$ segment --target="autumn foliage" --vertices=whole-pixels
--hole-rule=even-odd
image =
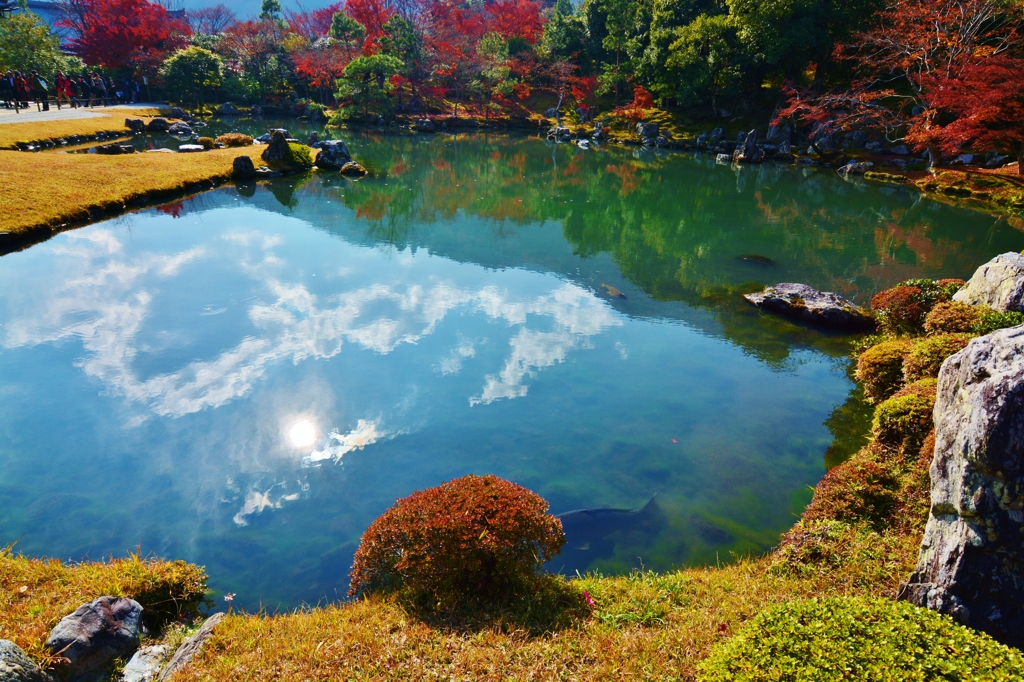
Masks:
[[[426,606],[441,610],[454,609],[470,604],[498,603],[531,587],[542,564],[559,553],[565,541],[560,521],[547,513],[548,503],[530,490],[497,477],[469,475],[414,494],[399,501],[371,524],[364,534],[352,568],[350,594],[401,593]]]

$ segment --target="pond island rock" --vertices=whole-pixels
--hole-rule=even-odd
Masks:
[[[351,156],[344,141],[340,140],[327,140],[320,143],[320,150],[316,157],[315,164],[319,169],[339,170],[348,163],[352,161]]]
[[[242,155],[235,158],[233,162],[233,169],[232,176],[235,181],[250,181],[256,178],[256,171],[255,166],[252,160],[249,156]]]
[[[935,409],[935,452],[931,467],[931,509],[915,570],[898,595],[909,602],[947,614],[962,623],[984,631],[1012,647],[1024,647],[1024,427],[1024,326],[1017,326],[972,340],[964,349],[945,360],[939,373]]]
[[[0,639],[0,682],[51,682],[52,678],[33,661],[28,656],[23,650],[11,641]]]
[[[834,293],[818,291],[807,285],[796,283],[781,283],[766,287],[763,292],[743,295],[746,300],[763,309],[811,323],[848,331],[862,331],[875,329],[874,318],[866,311],[847,299]]]
[[[67,677],[74,679],[104,668],[115,660],[135,650],[139,644],[142,627],[141,622],[143,607],[135,600],[104,596],[80,607],[70,615],[64,617],[51,632],[46,642],[47,648],[54,654],[68,659]]]
[[[985,304],[1000,312],[1013,311],[1024,312],[1024,254],[1009,252],[1000,255],[978,268],[968,283],[953,296],[953,300],[971,305]]]

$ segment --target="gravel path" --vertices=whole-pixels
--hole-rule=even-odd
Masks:
[[[59,110],[52,104],[50,111],[41,112],[37,111],[35,105],[31,104],[29,108],[17,113],[12,109],[7,109],[0,106],[0,124],[37,122],[94,118],[114,114],[114,110],[122,111],[137,109],[150,109],[161,106],[152,104],[133,104],[117,105],[113,107],[81,108],[76,109],[64,106]]]

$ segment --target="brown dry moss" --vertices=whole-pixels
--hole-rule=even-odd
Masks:
[[[142,203],[200,187],[202,183],[215,183],[231,177],[233,159],[239,155],[248,155],[259,165],[261,148],[252,148],[214,150],[199,154],[148,153],[115,156],[51,153],[33,154],[0,150],[0,164],[4,169],[4,191],[0,196],[0,232],[19,233],[42,231],[48,236],[51,230],[123,210],[133,203]]]
[[[93,136],[102,132],[128,132],[124,122],[125,118],[149,118],[162,115],[162,109],[131,109],[111,108],[97,111],[99,115],[89,118],[0,124],[0,149],[14,149],[19,142],[37,142],[66,138],[74,135],[85,136]]]

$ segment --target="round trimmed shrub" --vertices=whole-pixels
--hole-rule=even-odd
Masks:
[[[919,330],[928,312],[928,308],[924,300],[922,290],[915,286],[898,286],[878,293],[871,300],[871,306],[882,329],[889,333],[912,333]]]
[[[891,525],[888,520],[891,511],[896,505],[899,482],[892,468],[856,454],[852,459],[831,469],[816,486],[813,499],[801,518],[805,521],[833,520],[847,522],[867,521],[874,527],[881,529]]]
[[[212,150],[215,146],[215,142],[213,138],[207,137],[201,137],[197,139],[197,143],[205,149],[203,150]]]
[[[253,143],[253,139],[251,136],[240,133],[234,132],[221,135],[216,138],[216,142],[222,144],[226,147],[236,147],[251,146]]]
[[[548,502],[528,489],[494,476],[469,475],[401,499],[369,526],[355,555],[349,594],[400,593],[431,609],[447,610],[482,604],[501,603],[535,585],[541,565],[560,552],[566,540],[559,520],[547,513]]]
[[[926,317],[923,326],[925,331],[930,334],[957,333],[967,333],[972,331],[981,319],[981,313],[978,308],[961,302],[947,301],[936,304]]]
[[[698,679],[702,682],[776,681],[799,682],[842,680],[928,682],[939,680],[1019,681],[1024,667],[1024,653],[1001,644],[985,634],[960,625],[947,616],[905,603],[882,599],[845,597],[841,598],[800,600],[783,603],[760,613],[731,638],[717,645],[698,668]]]
[[[903,366],[904,358],[910,351],[914,343],[908,339],[892,339],[875,345],[869,348],[858,357],[856,373],[857,378],[863,382],[865,397],[872,402],[883,400],[896,392],[903,383]]]
[[[877,442],[883,445],[900,447],[903,452],[919,452],[925,438],[933,427],[933,411],[936,398],[936,379],[925,379],[906,386],[876,407],[872,427],[872,433]]]
[[[915,341],[912,348],[903,360],[903,372],[905,381],[912,382],[922,379],[937,377],[942,364],[947,358],[964,348],[974,336],[970,334],[943,334],[922,338]]]

